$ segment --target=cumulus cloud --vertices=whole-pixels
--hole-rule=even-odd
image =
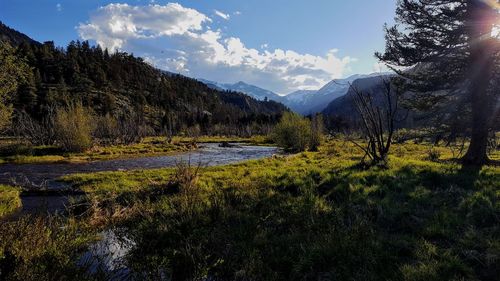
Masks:
[[[317,89],[332,79],[341,77],[355,59],[348,57],[340,57],[337,50],[331,50],[322,55],[303,54],[290,50],[276,49],[272,50],[251,48],[245,45],[240,38],[226,36],[218,29],[212,29],[210,18],[196,10],[184,7],[174,2],[164,5],[134,6],[126,4],[110,4],[100,8],[91,14],[89,21],[78,26],[80,37],[86,40],[94,40],[99,44],[112,50],[118,49],[142,56],[148,63],[163,69],[188,75],[223,82],[234,82],[242,80],[281,93],[287,93],[299,89]]]
[[[206,16],[193,9],[185,8],[177,3],[170,3],[163,6],[159,5],[139,6],[131,6],[127,4],[110,4],[100,8],[91,15],[89,23],[78,25],[79,34],[82,38],[95,40],[99,44],[114,50],[122,48],[127,41],[135,39],[144,39],[165,36],[183,35],[194,31],[198,31],[202,29],[202,23],[212,21]]]
[[[59,3],[56,4],[56,9],[58,12],[62,11],[62,5]]]
[[[216,15],[225,20],[229,20],[230,19],[230,15],[222,12],[218,10],[214,10],[215,15]]]

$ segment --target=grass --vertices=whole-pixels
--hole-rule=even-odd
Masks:
[[[465,170],[453,160],[453,153],[448,148],[409,143],[395,145],[386,168],[377,167],[365,168],[358,164],[362,156],[352,144],[338,139],[328,141],[319,151],[252,161],[231,165],[198,169],[185,166],[169,169],[72,175],[62,179],[87,192],[88,208],[72,212],[79,215],[74,228],[80,225],[93,228],[112,227],[123,241],[134,241],[125,260],[132,276],[138,279],[198,280],[202,279],[223,280],[497,280],[500,273],[500,167],[487,166],[480,170]],[[54,251],[61,258],[74,256],[76,248],[67,249],[62,247]],[[500,155],[496,150],[491,157],[498,160]],[[22,237],[8,236],[17,241]],[[71,232],[63,237],[74,237]],[[46,268],[42,273],[56,269]]]
[[[21,190],[15,187],[8,186],[4,185],[0,185],[0,217],[10,214],[17,210],[17,209],[21,207],[21,201],[20,196]]]
[[[106,202],[98,205],[97,217],[106,216],[110,218],[107,222],[127,227],[123,235],[136,243],[128,258],[129,266],[136,272],[149,272],[148,278],[155,279],[158,272],[166,272],[175,280],[189,280],[209,276],[226,280],[316,280],[320,278],[346,280],[496,280],[500,258],[500,171],[499,167],[486,167],[481,170],[464,170],[452,160],[452,152],[443,147],[434,147],[430,154],[428,145],[417,144],[395,145],[387,170],[377,167],[363,169],[357,165],[362,156],[351,143],[334,140],[325,145],[316,153],[310,152],[219,167],[204,168],[196,181],[196,189],[187,191],[173,179],[176,169],[74,175],[63,179],[88,192],[94,202]],[[498,152],[491,157],[498,159]]]
[[[8,141],[4,140],[0,145],[0,163],[31,164],[56,163],[76,163],[99,160],[106,160],[127,157],[138,157],[169,154],[188,151],[195,148],[191,143],[185,142],[167,142],[166,139],[157,137],[149,137],[136,144],[125,145],[95,146],[89,150],[83,153],[66,153],[53,146],[33,146],[20,142]]]
[[[109,280],[104,273],[98,272],[93,273],[89,270],[92,265],[88,262],[77,262],[86,250],[88,244],[94,242],[96,236],[94,231],[75,221],[52,217],[35,217],[27,216],[15,221],[8,221],[0,223],[0,271],[0,280]]]
[[[194,138],[195,137],[184,137],[178,136],[173,138],[173,142],[188,143],[196,142],[205,143],[218,143],[222,142],[239,143],[244,143],[256,145],[268,145],[272,144],[272,140],[269,137],[260,135],[255,135],[257,136],[252,136],[247,138],[234,136],[202,136]]]

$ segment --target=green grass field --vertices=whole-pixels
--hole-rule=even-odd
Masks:
[[[377,167],[365,168],[359,165],[362,153],[348,141],[330,140],[316,152],[309,152],[218,167],[200,168],[182,166],[178,168],[127,172],[110,172],[69,176],[62,179],[86,191],[89,207],[84,210],[73,210],[76,217],[69,219],[73,228],[96,229],[117,227],[119,236],[135,242],[126,258],[127,266],[144,279],[154,280],[166,275],[176,280],[200,280],[208,277],[218,280],[498,280],[500,265],[500,167],[487,166],[480,170],[464,169],[452,159],[454,154],[448,148],[409,143],[394,145],[387,168]],[[60,260],[76,251],[72,248],[62,246],[58,251],[42,251],[46,257]],[[68,236],[61,234],[47,238],[55,244],[60,235],[82,241],[89,237],[72,231]],[[29,268],[18,266],[17,272],[32,273]],[[81,273],[69,264],[67,272]],[[26,265],[40,259],[26,258]],[[491,157],[498,160],[500,155],[497,150]]]

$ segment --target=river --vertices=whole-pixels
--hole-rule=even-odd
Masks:
[[[58,177],[78,173],[88,173],[110,171],[140,170],[173,167],[181,161],[189,161],[194,165],[213,166],[237,163],[242,161],[265,158],[277,153],[278,149],[274,147],[242,145],[238,144],[232,147],[221,147],[216,143],[200,143],[198,150],[172,155],[128,158],[80,163],[22,164],[0,164],[0,184],[8,184],[44,190],[55,191],[50,195],[43,195],[26,193],[22,196],[23,208],[22,213],[47,212],[55,212],[63,210],[68,198],[62,191],[71,188],[58,181]]]

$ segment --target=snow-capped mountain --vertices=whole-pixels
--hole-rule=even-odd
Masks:
[[[265,98],[279,102],[283,102],[283,97],[273,92],[241,81],[234,84],[227,84],[219,83],[203,79],[197,79],[210,87],[220,90],[227,90],[244,93],[258,100],[265,100]]]
[[[282,103],[294,111],[301,114],[306,115],[317,113],[322,111],[334,100],[346,94],[349,90],[350,85],[357,80],[372,77],[388,75],[385,73],[374,73],[369,75],[357,74],[344,79],[337,79],[333,80],[318,90],[302,90],[296,91],[285,96],[281,96],[271,91],[241,81],[234,84],[225,84],[202,79],[197,79],[200,81],[215,89],[222,90],[227,90],[239,92],[246,94],[258,100],[264,100],[265,98]]]
[[[367,75],[357,74],[344,79],[335,79],[328,83],[320,89],[316,91],[297,91],[285,96],[283,103],[296,112],[306,115],[320,112],[326,108],[330,102],[344,95],[348,92],[350,85],[356,80],[364,78],[386,75],[382,73],[376,73]]]

